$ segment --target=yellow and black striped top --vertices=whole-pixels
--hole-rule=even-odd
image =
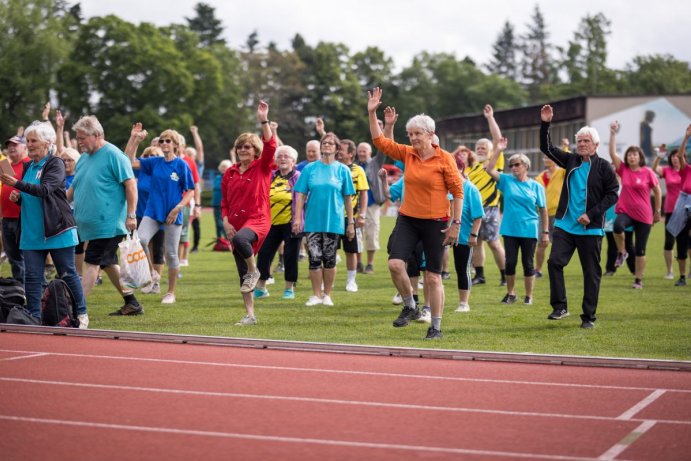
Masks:
[[[271,183],[270,192],[271,220],[272,225],[276,225],[287,224],[291,222],[292,214],[292,205],[293,199],[292,188],[289,182],[290,176],[286,177],[277,174]]]
[[[345,165],[351,170],[351,176],[354,188],[356,192],[352,197],[353,217],[357,217],[360,211],[360,192],[369,190],[369,186],[366,175],[365,170],[354,162],[349,165]]]
[[[496,181],[484,170],[484,164],[478,162],[472,167],[468,167],[464,170],[468,178],[479,190],[482,198],[483,207],[491,206],[493,207],[499,205],[500,192],[498,191]],[[503,171],[504,167],[504,154],[501,152],[496,164],[496,170]]]

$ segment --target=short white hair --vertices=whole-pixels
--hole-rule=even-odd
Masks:
[[[478,144],[485,143],[487,144],[488,151],[493,151],[493,142],[487,138],[481,138],[477,140],[476,145],[477,146]]]
[[[435,123],[433,119],[429,116],[424,114],[418,114],[408,120],[405,127],[408,131],[413,128],[421,129],[431,134],[435,133]]]
[[[282,145],[277,148],[274,155],[274,159],[275,161],[278,157],[279,153],[282,153],[287,155],[295,162],[297,161],[298,155],[297,151],[292,147],[288,145]]]
[[[52,125],[48,122],[35,121],[25,129],[24,136],[27,137],[31,133],[35,133],[38,138],[40,142],[46,142],[50,144],[55,144],[57,137],[56,133]]]
[[[75,132],[77,131],[81,131],[88,135],[104,136],[104,131],[102,126],[96,116],[92,115],[83,116],[74,124],[72,128]]]
[[[509,158],[509,164],[513,162],[514,160],[518,160],[525,165],[528,170],[530,170],[531,166],[531,162],[529,158],[529,157],[522,153],[518,153],[513,155]]]
[[[600,139],[598,131],[593,127],[589,126],[585,126],[580,128],[578,132],[576,133],[575,138],[577,142],[579,136],[585,136],[589,135],[595,145],[600,143]]]

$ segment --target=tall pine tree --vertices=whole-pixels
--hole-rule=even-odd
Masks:
[[[508,21],[506,21],[502,30],[492,48],[492,60],[485,66],[491,73],[509,78],[515,81],[518,77],[517,46],[515,38],[513,25]]]

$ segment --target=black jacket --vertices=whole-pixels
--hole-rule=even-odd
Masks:
[[[72,228],[76,228],[76,223],[71,209],[66,197],[65,184],[65,164],[62,159],[54,155],[49,155],[43,167],[39,185],[30,184],[20,180],[13,186],[18,190],[41,198],[45,238],[53,237]],[[32,162],[25,162],[22,178]]]
[[[586,184],[586,212],[591,222],[585,227],[589,229],[604,228],[604,216],[607,210],[617,202],[619,185],[612,165],[606,160],[594,154],[590,159],[591,165]],[[564,182],[555,218],[563,218],[567,210],[570,196],[569,181],[572,171],[583,163],[581,156],[563,151],[552,145],[548,122],[542,122],[540,133],[540,150],[558,165],[566,170]]]

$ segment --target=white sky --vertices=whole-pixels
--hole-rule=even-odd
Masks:
[[[669,54],[680,60],[691,61],[691,2],[683,0],[537,0],[532,1],[508,0],[450,0],[444,1],[378,0],[321,0],[285,0],[237,1],[205,0],[215,8],[225,27],[225,39],[232,48],[240,48],[253,30],[258,32],[261,46],[273,40],[280,49],[289,49],[292,37],[299,32],[311,46],[321,41],[346,43],[352,54],[369,46],[377,46],[393,59],[398,69],[408,65],[414,55],[422,51],[455,53],[459,59],[469,55],[478,65],[487,63],[491,56],[491,47],[507,19],[513,24],[516,33],[524,34],[535,5],[539,5],[547,24],[551,43],[566,48],[583,16],[602,12],[611,22],[611,33],[608,40],[608,65],[616,69],[623,69],[636,55]],[[193,17],[196,0],[116,0],[105,2],[98,0],[81,0],[82,10],[86,17],[114,14],[130,22],[149,22],[159,25],[185,22],[185,17]]]

